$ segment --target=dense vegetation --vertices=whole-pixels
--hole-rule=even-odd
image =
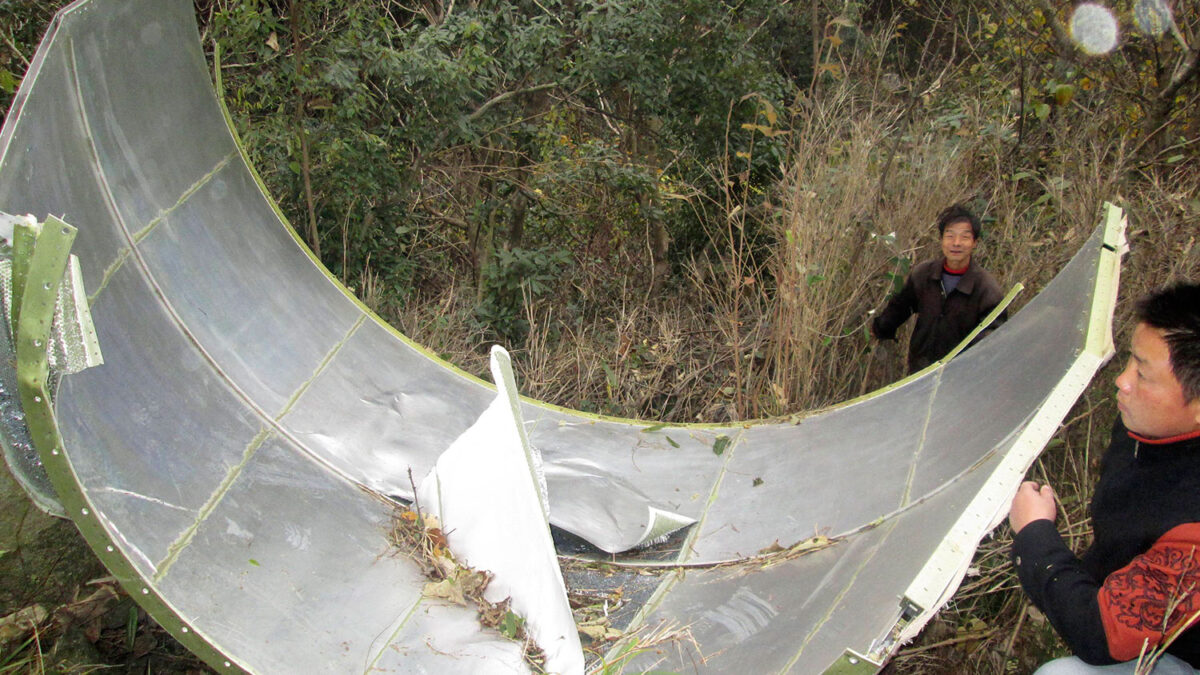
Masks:
[[[1119,346],[1128,338],[1127,300],[1172,279],[1200,277],[1200,81],[1200,1],[1112,1],[1119,29],[1113,50],[1100,52],[1069,3],[1046,0],[873,1],[661,0],[196,0],[202,33],[238,132],[273,196],[322,261],[381,316],[462,367],[483,374],[487,344],[500,340],[516,355],[524,394],[573,408],[674,422],[739,420],[815,409],[879,387],[902,374],[902,350],[870,341],[865,322],[916,261],[935,252],[932,218],[947,203],[965,200],[986,219],[981,261],[1007,286],[1023,281],[1031,298],[1088,236],[1106,199],[1126,208],[1131,226],[1116,333]],[[922,639],[889,667],[893,672],[1021,672],[1061,646],[1015,588],[1004,529],[981,547],[972,576]],[[1057,486],[1073,543],[1084,545],[1093,463],[1113,417],[1111,364],[1086,392],[1033,472]],[[5,109],[56,3],[0,2],[0,103]]]

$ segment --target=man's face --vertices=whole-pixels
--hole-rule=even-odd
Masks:
[[[942,252],[946,258],[947,264],[951,269],[962,269],[968,265],[973,251],[977,243],[970,222],[966,221],[957,221],[946,226],[943,231],[941,240]]]
[[[1183,390],[1170,365],[1168,347],[1161,330],[1140,322],[1135,329],[1131,343],[1131,356],[1125,368],[1116,379],[1118,408],[1126,428],[1140,435],[1151,438],[1167,438],[1200,430],[1200,398],[1189,402],[1185,400]]]

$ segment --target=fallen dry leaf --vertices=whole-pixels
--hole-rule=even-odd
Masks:
[[[5,644],[22,639],[45,621],[48,615],[47,611],[40,605],[35,604],[0,618],[0,644]]]

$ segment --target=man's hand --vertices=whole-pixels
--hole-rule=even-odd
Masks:
[[[1057,513],[1055,497],[1052,488],[1048,485],[1039,486],[1035,481],[1025,481],[1020,486],[1012,502],[1009,515],[1009,522],[1015,535],[1032,521],[1043,519],[1054,521]]]

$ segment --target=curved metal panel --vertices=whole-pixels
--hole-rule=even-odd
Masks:
[[[210,84],[187,0],[83,0],[62,11],[36,56],[0,137],[0,211],[61,215],[80,230],[76,243],[106,364],[65,378],[55,396],[55,424],[38,444],[60,497],[99,555],[166,628],[219,669],[261,672],[526,672],[518,646],[480,628],[470,611],[421,598],[424,582],[413,562],[389,555],[388,532],[394,497],[407,498],[438,457],[489,406],[494,390],[433,357],[373,317],[324,271],[286,226],[244,159]],[[1117,265],[1112,224],[1093,238],[1050,286],[993,335],[953,360],[879,394],[790,423],[660,426],[586,415],[526,400],[521,403],[528,438],[544,457],[552,524],[591,542],[572,550],[583,556],[649,544],[654,513],[669,512],[696,523],[667,541],[616,561],[661,576],[658,593],[639,580],[638,602],[647,603],[631,626],[693,623],[698,653],[674,652],[673,668],[719,672],[819,672],[852,650],[882,661],[957,583],[972,547],[995,517],[997,495],[1010,491],[1079,390],[1062,384],[1087,378],[1111,352],[1110,321]],[[818,536],[834,544],[799,557],[766,553]],[[570,574],[602,584],[603,572]]]

